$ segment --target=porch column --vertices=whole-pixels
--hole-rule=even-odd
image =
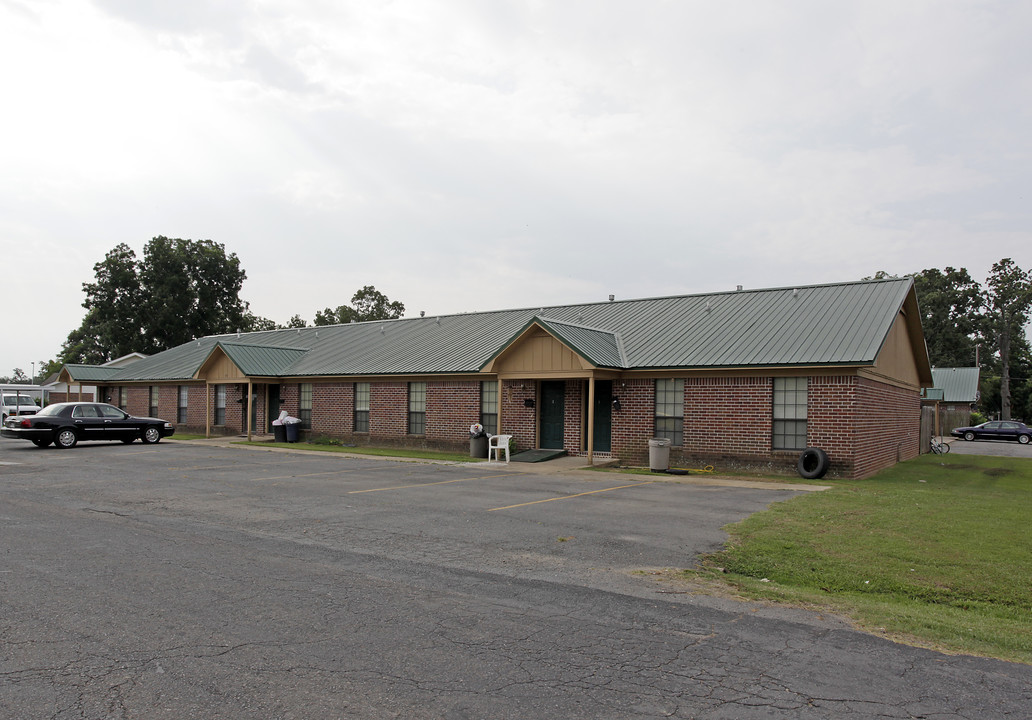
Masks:
[[[496,434],[503,434],[503,429],[502,411],[503,405],[502,382],[500,376],[497,380],[497,413]]]
[[[249,376],[248,380],[247,391],[247,401],[245,404],[246,413],[247,441],[251,443],[252,437],[252,380]]]
[[[588,462],[589,466],[593,464],[594,426],[595,379],[594,375],[590,375],[588,385],[588,399],[587,406],[588,410],[587,417],[587,451]]]
[[[205,437],[210,439],[211,417],[211,395],[210,393],[211,385],[205,380],[206,398],[206,430]]]

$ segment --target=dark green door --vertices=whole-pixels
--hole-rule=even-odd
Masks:
[[[565,381],[549,381],[541,383],[541,404],[540,413],[541,435],[539,447],[547,449],[563,449],[564,445],[565,385]]]
[[[269,406],[266,419],[266,432],[273,433],[272,421],[278,419],[280,412],[280,388],[279,384],[272,384],[268,386],[268,398]]]
[[[593,452],[611,452],[612,387],[612,381],[596,381],[595,386],[594,415],[594,433]]]

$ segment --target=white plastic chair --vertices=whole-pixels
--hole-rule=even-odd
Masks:
[[[492,453],[495,453],[493,460],[501,462],[501,453],[504,449],[505,457],[505,462],[508,464],[510,460],[509,449],[509,442],[513,435],[494,435],[488,437],[488,460],[492,461]]]

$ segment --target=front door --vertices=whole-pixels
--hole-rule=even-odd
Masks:
[[[565,386],[565,381],[546,381],[541,383],[541,397],[540,420],[541,428],[540,447],[546,449],[563,449],[564,445]]]
[[[594,411],[594,433],[593,452],[611,452],[612,385],[612,381],[596,381],[595,386]]]
[[[270,384],[268,387],[268,398],[269,408],[266,417],[266,432],[271,433],[273,430],[272,421],[278,419],[280,412],[280,384]]]

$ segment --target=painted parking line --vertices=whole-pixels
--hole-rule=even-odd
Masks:
[[[514,477],[513,473],[503,473],[503,474],[465,478],[461,478],[434,482],[410,484],[360,490],[349,491],[347,494],[356,494],[397,490],[463,482],[475,480],[491,479],[503,477]]]
[[[645,481],[638,483],[591,491],[569,495],[550,498],[495,508],[489,509],[489,512],[523,507],[543,503],[571,499],[588,495],[641,486],[653,483],[657,481]]]

